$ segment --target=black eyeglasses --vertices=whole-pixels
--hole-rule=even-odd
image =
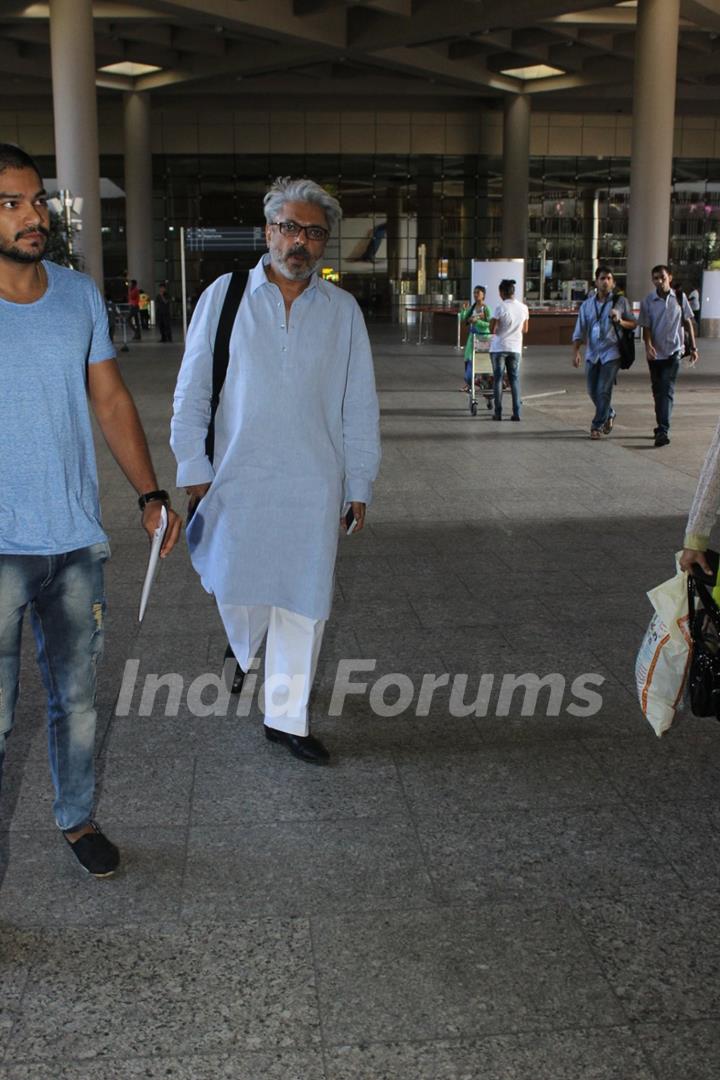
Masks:
[[[302,226],[292,220],[270,223],[272,227],[277,227],[282,235],[292,237],[299,236],[303,231],[308,240],[318,242],[327,240],[330,234],[328,229],[317,225]]]

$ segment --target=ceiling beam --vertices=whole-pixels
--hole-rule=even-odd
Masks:
[[[237,45],[227,52],[223,63],[209,61],[204,58],[194,60],[189,64],[138,77],[135,81],[135,88],[139,91],[159,90],[165,87],[211,79],[224,75],[233,76],[239,80],[275,71],[284,73],[290,69],[331,59],[333,54],[328,50],[307,48],[303,49],[293,46],[256,42],[241,46]]]
[[[226,29],[241,32],[258,31],[281,40],[344,48],[347,42],[346,27],[347,12],[345,8],[336,4],[326,11],[299,16],[294,13],[292,0],[202,0],[201,4],[194,0],[152,0],[153,9],[183,20],[219,25]]]
[[[487,88],[513,93],[523,92],[522,80],[500,75],[487,69],[479,59],[453,60],[444,52],[429,48],[390,48],[374,52],[370,55],[350,52],[355,58],[360,59],[364,56],[367,62],[410,72],[424,77],[474,89]]]

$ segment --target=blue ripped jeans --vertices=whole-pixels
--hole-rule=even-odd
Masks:
[[[92,817],[95,781],[94,768],[96,665],[102,652],[104,605],[103,565],[109,555],[109,545],[104,542],[59,555],[0,555],[0,775],[4,759],[6,739],[12,729],[18,694],[22,621],[28,605],[39,664],[48,699],[48,743],[51,772],[56,796],[53,808],[58,827],[69,832],[87,823]]]

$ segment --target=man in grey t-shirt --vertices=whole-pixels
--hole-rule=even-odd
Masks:
[[[670,444],[669,432],[675,385],[685,347],[686,334],[690,348],[690,362],[695,363],[698,359],[692,310],[685,295],[679,300],[672,287],[672,273],[666,265],[659,264],[651,270],[654,290],[645,297],[641,304],[639,322],[642,328],[655,406],[656,424],[654,431],[656,448]]]
[[[119,853],[92,819],[94,796],[95,671],[102,647],[104,610],[103,565],[110,552],[100,519],[95,459],[88,400],[111,451],[140,497],[143,525],[150,536],[158,526],[163,502],[168,506],[169,524],[161,554],[167,555],[178,539],[180,522],[158,485],[137,410],[115,363],[104,302],[92,280],[84,275],[43,260],[49,225],[47,198],[37,166],[24,151],[10,144],[0,144],[0,505],[0,770],[4,759],[6,737],[12,729],[18,689],[22,621],[28,606],[48,702],[49,754],[55,792],[54,819],[81,865],[94,876],[110,876],[119,864]]]

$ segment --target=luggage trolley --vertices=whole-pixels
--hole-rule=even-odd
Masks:
[[[490,337],[473,334],[471,386],[468,394],[470,414],[476,417],[478,409],[478,401],[480,396],[485,397],[486,407],[490,411],[494,406],[494,380],[492,363],[489,350],[490,344]],[[509,391],[509,385],[506,374],[503,378],[503,392]]]

